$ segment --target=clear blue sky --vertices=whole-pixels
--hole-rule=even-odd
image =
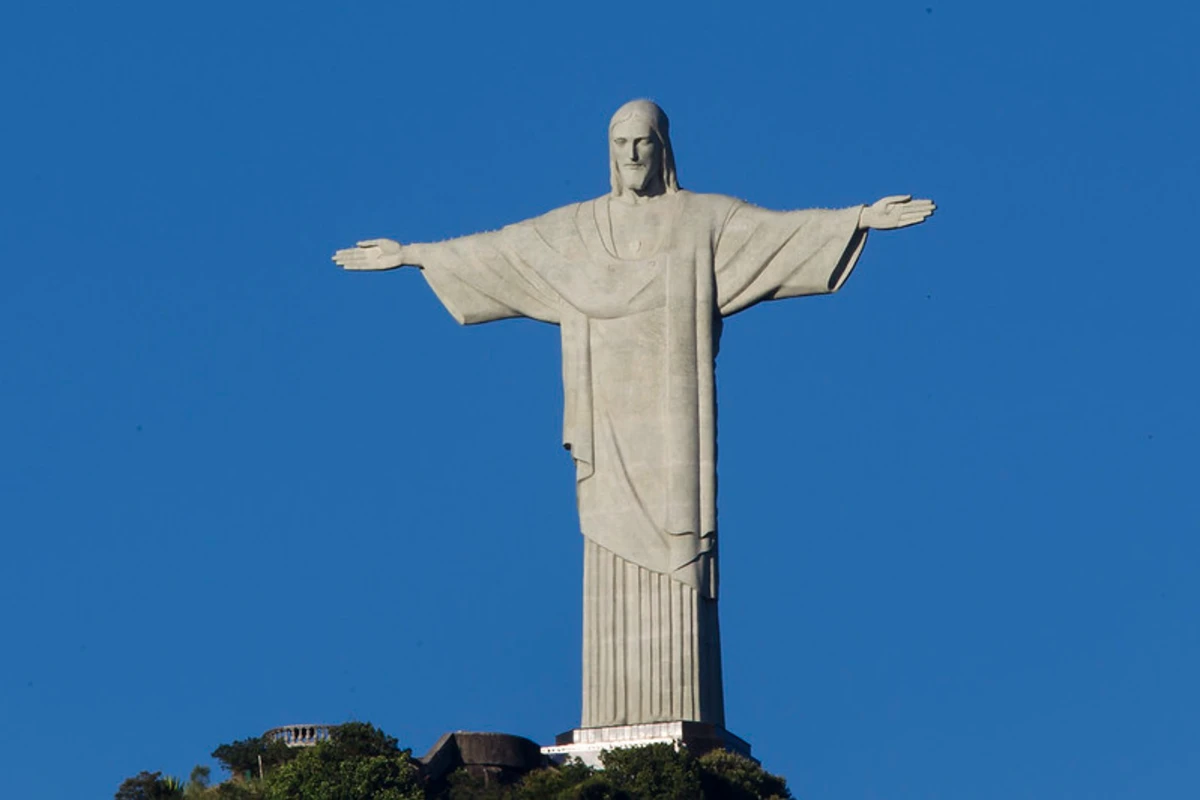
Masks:
[[[671,114],[681,184],[778,208],[850,205],[901,191],[935,198],[940,212],[922,228],[873,236],[853,277],[837,296],[766,304],[730,321],[719,361],[724,652],[729,726],[803,798],[1168,798],[1200,795],[1200,542],[1197,344],[1198,13],[1192,4],[866,2],[850,3],[252,3],[15,4],[0,14],[0,270],[0,759],[8,798],[106,797],[142,768],[184,775],[217,745],[288,722],[370,720],[422,753],[447,729],[505,730],[546,742],[578,723],[581,555],[569,459],[559,448],[561,392],[556,329],[525,321],[459,329],[415,272],[343,275],[328,261],[332,250],[371,236],[426,241],[491,228],[606,191],[605,123],[622,101],[650,95]]]

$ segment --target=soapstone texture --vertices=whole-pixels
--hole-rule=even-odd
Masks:
[[[378,270],[417,265],[439,300],[460,323],[472,324],[523,316],[560,326],[565,404],[563,441],[574,459],[580,524],[586,542],[584,563],[583,728],[684,720],[724,726],[718,616],[714,362],[723,318],[763,301],[834,292],[843,285],[856,264],[870,230],[919,224],[934,211],[933,202],[892,195],[872,205],[832,210],[769,211],[728,196],[692,193],[679,188],[665,113],[650,101],[634,101],[618,110],[609,126],[612,193],[493,231],[439,242],[403,245],[388,239],[367,240],[335,254],[334,260],[347,270]]]

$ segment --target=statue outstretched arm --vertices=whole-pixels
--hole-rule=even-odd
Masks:
[[[403,266],[413,266],[421,269],[425,279],[446,308],[460,323],[467,324],[516,317],[526,317],[555,324],[559,323],[561,300],[557,294],[523,258],[522,250],[530,250],[540,239],[520,238],[522,226],[510,226],[502,230],[482,233],[434,243],[402,244],[390,239],[371,239],[358,242],[355,247],[338,250],[331,259],[345,271],[387,271]]]
[[[345,270],[352,271],[378,271],[389,270],[404,266],[422,267],[416,260],[413,248],[385,238],[359,241],[355,247],[339,250],[332,256],[332,260]]]
[[[859,226],[860,230],[886,230],[906,227],[924,222],[937,208],[931,199],[913,199],[911,195],[896,195],[882,198],[869,206],[865,206],[860,213]]]

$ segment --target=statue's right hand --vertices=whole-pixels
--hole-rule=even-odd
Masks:
[[[401,244],[388,238],[359,241],[356,247],[339,250],[333,255],[332,260],[345,270],[367,271],[389,270],[403,265],[403,248]]]

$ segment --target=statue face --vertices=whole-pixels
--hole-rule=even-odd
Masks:
[[[662,190],[661,183],[662,169],[661,164],[662,152],[658,139],[647,121],[632,116],[613,127],[610,138],[610,154],[617,168],[623,187],[638,194],[647,194]]]

